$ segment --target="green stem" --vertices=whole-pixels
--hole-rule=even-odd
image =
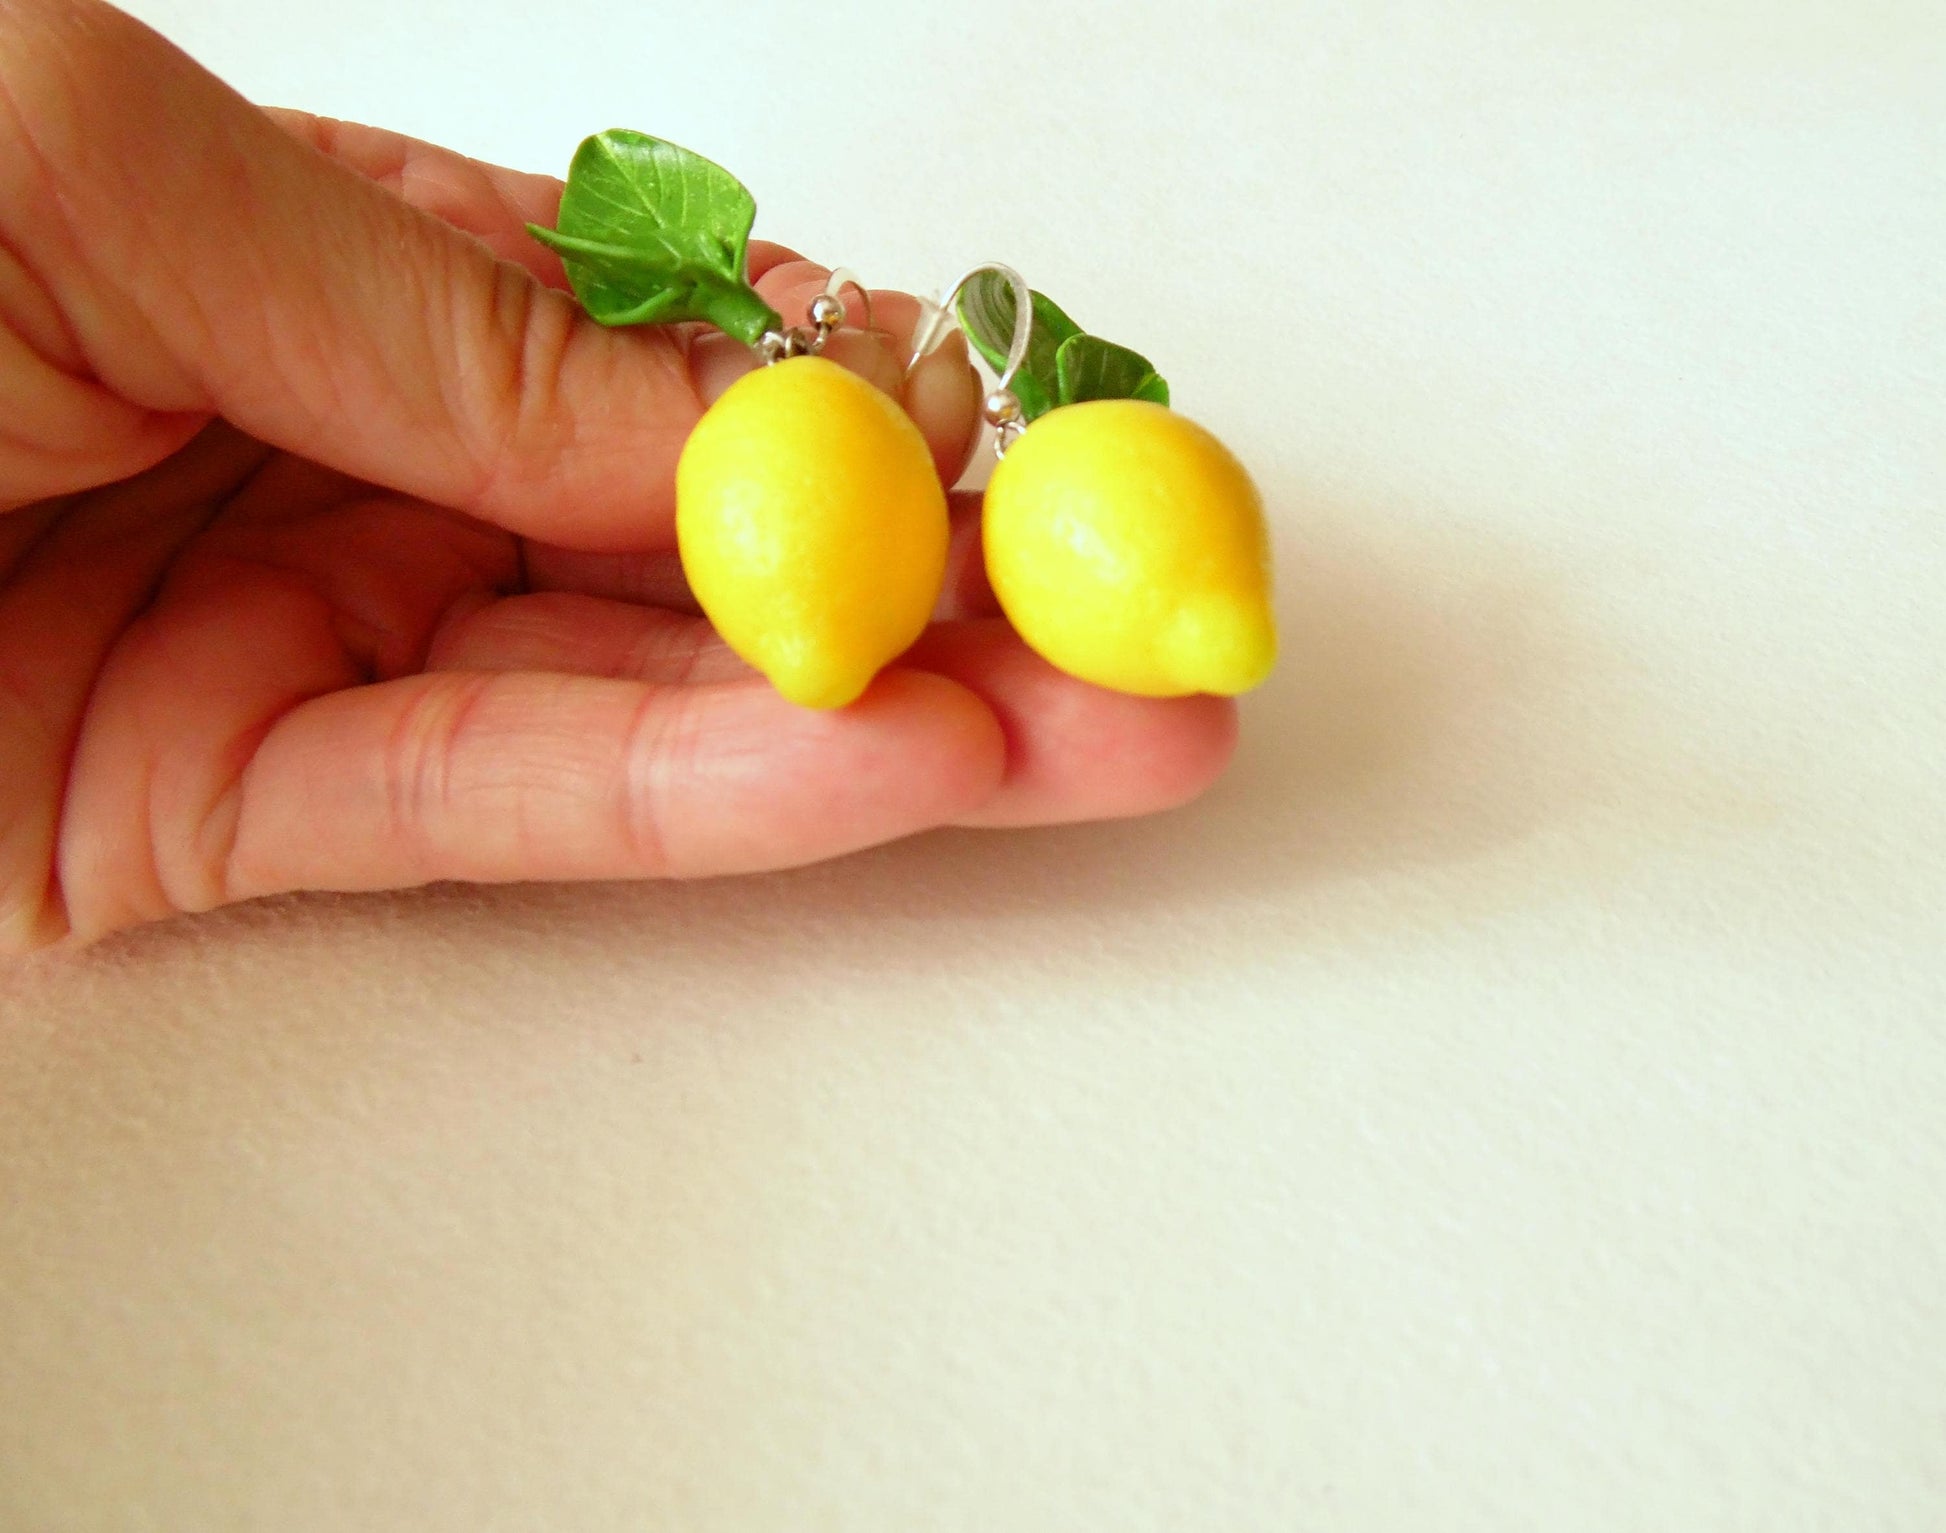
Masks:
[[[755,345],[765,332],[782,327],[782,317],[747,283],[724,282],[721,286],[713,283],[700,291],[698,307],[708,322],[747,345]]]

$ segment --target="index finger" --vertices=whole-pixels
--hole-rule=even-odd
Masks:
[[[558,177],[500,166],[399,132],[282,107],[264,107],[265,114],[288,134],[394,193],[403,200],[476,237],[502,259],[521,265],[546,286],[567,287],[559,260],[531,237],[527,224],[554,225],[564,185]],[[777,243],[752,239],[747,248],[748,277],[754,283],[778,266],[803,260],[797,252]]]
[[[487,245],[499,258],[518,264],[545,285],[564,290],[568,285],[560,259],[531,236],[527,224],[554,225],[565,183],[556,177],[499,166],[399,132],[272,106],[265,113],[290,135]],[[955,339],[907,369],[921,305],[911,294],[880,288],[847,322],[876,335],[841,334],[828,354],[899,398],[925,434],[943,482],[953,484],[963,470],[977,433],[978,388],[962,343]],[[753,238],[746,248],[746,275],[790,322],[802,322],[810,298],[825,287],[831,271],[783,244]],[[723,339],[688,356],[702,396],[711,399],[756,363],[746,350]]]

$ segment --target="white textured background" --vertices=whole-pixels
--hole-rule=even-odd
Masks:
[[[758,193],[759,232],[920,289],[994,256],[1161,363],[1183,404],[1258,468],[1275,515],[1289,661],[1249,705],[1237,769],[1202,805],[1143,825],[930,838],[790,876],[681,887],[535,888],[281,902],[158,929],[0,979],[0,1526],[6,1533],[597,1530],[1913,1530],[1946,1527],[1946,19],[1940,4],[1449,0],[1230,5],[588,5],[560,13],[512,0],[147,0],[137,8],[254,97],[397,126],[527,168],[560,170],[583,132],[638,125],[722,159]]]

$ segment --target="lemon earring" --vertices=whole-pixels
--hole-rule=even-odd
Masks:
[[[572,288],[589,315],[604,324],[707,322],[756,349],[766,364],[735,383],[707,410],[684,446],[676,476],[678,554],[697,600],[725,642],[794,702],[817,708],[839,708],[858,697],[881,667],[919,638],[943,582],[949,532],[945,498],[922,434],[896,402],[818,353],[845,317],[842,272],[813,307],[811,328],[789,327],[747,279],[746,248],[757,209],[746,187],[718,165],[666,140],[619,128],[584,139],[574,155],[554,230],[529,225],[534,236],[560,254]]]
[[[797,704],[841,708],[923,633],[943,583],[949,533],[945,496],[923,435],[894,400],[819,354],[849,316],[840,294],[856,280],[839,271],[811,307],[809,327],[788,327],[746,279],[746,249],[756,205],[738,180],[702,156],[646,134],[611,129],[576,149],[555,229],[528,228],[561,256],[571,285],[589,315],[607,325],[704,321],[756,348],[765,364],[729,388],[694,428],[677,465],[677,539],[683,567],[699,603],[726,643]],[[1258,494],[1239,462],[1208,432],[1169,410],[1168,388],[1141,355],[1086,333],[1010,268],[990,263],[962,277],[916,338],[915,360],[931,348],[951,314],[997,375],[983,407],[1000,459],[987,490],[982,530],[988,574],[1004,611],[1027,643],[1055,666],[1098,685],[1148,696],[1243,692],[1266,677],[1275,657],[1267,538]]]
[[[1005,614],[1030,647],[1068,674],[1112,689],[1147,696],[1242,693],[1266,679],[1278,648],[1271,609],[1269,546],[1260,498],[1244,467],[1211,433],[1170,409],[1168,387],[1142,355],[1086,333],[1010,267],[991,262],[962,276],[920,338],[919,353],[932,344],[949,310],[999,375],[983,406],[999,459],[986,489],[982,529],[987,575]]]
[[[699,603],[727,645],[767,676],[783,696],[807,707],[836,708],[854,701],[882,668],[922,634],[943,584],[949,537],[947,504],[924,436],[901,407],[876,387],[817,353],[847,315],[836,291],[850,274],[835,273],[831,287],[811,305],[813,332],[770,330],[758,342],[767,364],[733,384],[698,422],[681,454],[677,474],[677,536],[682,566]]]

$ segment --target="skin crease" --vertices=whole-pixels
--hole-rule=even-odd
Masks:
[[[823,715],[786,704],[721,646],[690,601],[673,553],[673,467],[689,427],[753,360],[747,348],[702,329],[610,332],[584,319],[524,221],[553,223],[561,186],[384,132],[249,105],[144,26],[94,0],[0,0],[0,680],[0,953],[85,942],[131,924],[291,889],[371,890],[432,881],[694,876],[796,866],[943,824],[1009,826],[1141,814],[1185,802],[1217,777],[1235,741],[1227,702],[1123,698],[1065,677],[1028,652],[999,616],[980,574],[975,500],[957,495],[949,586],[928,634],[851,708]],[[980,387],[957,337],[906,372],[916,300],[875,293],[873,331],[841,331],[828,354],[901,399],[952,483],[975,440]],[[788,320],[799,318],[826,271],[780,247],[752,244],[751,275]]]

